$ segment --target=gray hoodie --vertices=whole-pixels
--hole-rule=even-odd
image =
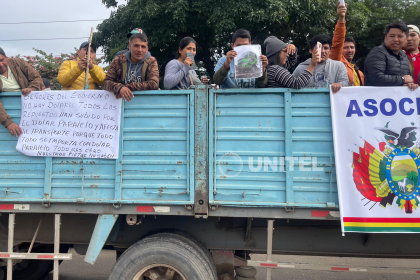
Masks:
[[[306,88],[310,88],[327,87],[333,83],[340,83],[344,87],[350,86],[346,68],[342,62],[329,59],[325,62],[319,63],[315,68],[312,76],[305,87]],[[301,75],[303,72],[309,65],[311,61],[311,57],[305,61],[299,64],[293,73],[293,76],[297,77]]]
[[[135,82],[138,83],[142,82],[142,68],[145,60],[151,56],[151,52],[147,52],[145,56],[140,62],[136,63],[136,64],[131,61],[131,51],[129,51],[125,53],[125,55],[127,59],[127,73],[125,79],[125,84],[131,83]]]

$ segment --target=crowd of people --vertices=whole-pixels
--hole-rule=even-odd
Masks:
[[[419,87],[420,79],[420,29],[414,25],[407,25],[401,21],[394,21],[386,27],[383,44],[372,49],[365,60],[364,74],[354,62],[356,43],[354,38],[346,36],[346,19],[347,7],[337,2],[338,19],[332,39],[328,34],[317,35],[310,40],[309,49],[311,57],[297,66],[293,73],[288,72],[297,62],[297,48],[292,44],[282,41],[274,36],[269,36],[264,42],[265,55],[261,55],[263,75],[259,78],[245,79],[236,79],[234,59],[238,54],[234,49],[239,46],[251,45],[251,33],[244,29],[235,30],[230,44],[232,49],[216,63],[213,82],[221,88],[252,88],[279,87],[299,89],[304,88],[331,87],[332,93],[338,93],[341,87],[356,86],[406,86],[413,91]],[[64,90],[85,90],[85,74],[88,67],[88,88],[92,90],[101,88],[113,92],[117,98],[122,98],[126,101],[131,101],[134,96],[133,91],[152,90],[159,90],[159,69],[157,60],[149,51],[149,39],[142,29],[136,28],[128,34],[128,48],[117,53],[106,74],[100,66],[94,64],[97,47],[92,43],[89,54],[89,42],[82,43],[77,53],[77,61],[72,60],[66,61],[61,65],[57,79]],[[19,91],[25,96],[34,91],[49,90],[49,81],[43,78],[24,60],[17,58],[7,58],[6,53],[0,47],[0,92]],[[197,48],[197,42],[192,37],[186,37],[181,40],[174,59],[165,66],[164,88],[170,90],[188,89],[191,85],[208,84],[209,80],[205,76],[200,80],[197,74],[192,68]],[[22,134],[21,128],[11,120],[0,101],[0,122],[14,137]],[[319,49],[318,42],[322,45]]]

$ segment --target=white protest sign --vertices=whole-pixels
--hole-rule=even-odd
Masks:
[[[22,105],[20,126],[24,133],[19,137],[16,149],[23,154],[30,156],[55,157],[96,158],[117,159],[119,155],[119,142],[122,99],[116,99],[113,93],[101,90],[76,91],[44,91],[32,92],[27,96],[22,96]]]
[[[331,101],[335,156],[340,208],[342,223],[342,231],[353,232],[388,233],[399,232],[420,232],[420,183],[419,179],[420,161],[420,90],[411,91],[406,87],[349,87],[341,89],[337,94],[331,94]]]

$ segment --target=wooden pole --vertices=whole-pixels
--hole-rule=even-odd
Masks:
[[[89,67],[90,59],[91,47],[93,32],[94,28],[92,26],[89,39],[89,41],[87,55],[88,60],[87,61],[87,65],[85,75],[85,90],[88,90],[88,83]]]

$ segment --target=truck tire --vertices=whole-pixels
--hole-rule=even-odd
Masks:
[[[256,269],[254,267],[250,266],[242,266],[240,267],[236,267],[235,270],[236,274],[239,276],[247,278],[251,277],[255,277],[255,276],[257,273]]]
[[[117,280],[121,279],[128,280],[148,280],[148,274],[155,273],[162,275],[170,273],[175,273],[173,280],[201,280],[203,279],[216,280],[213,274],[212,265],[205,256],[190,243],[185,241],[184,237],[175,234],[163,233],[159,233],[145,238],[135,243],[123,253],[114,266],[110,274],[109,280]]]
[[[210,267],[213,273],[213,277],[217,280],[217,273],[216,268],[213,257],[212,256],[210,252],[205,246],[202,242],[189,235],[188,233],[180,231],[170,231],[172,232],[167,232],[161,233],[162,235],[169,234],[176,235],[179,239],[180,237],[183,241],[187,243],[196,250],[201,253],[204,258],[206,258],[210,265]]]

